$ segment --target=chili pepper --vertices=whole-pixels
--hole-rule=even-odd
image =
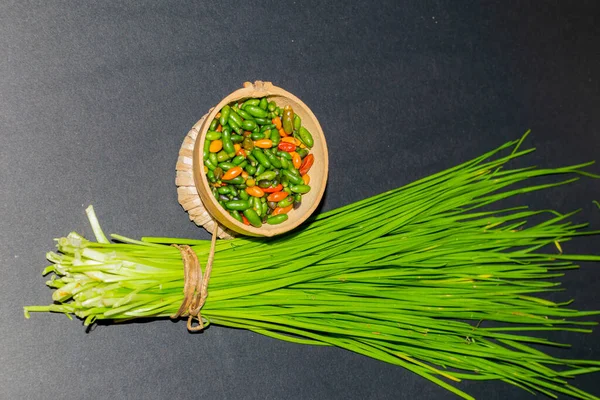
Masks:
[[[257,140],[254,142],[254,146],[257,147],[264,149],[269,149],[273,146],[273,142],[269,139],[259,139],[261,140]]]
[[[312,166],[314,162],[314,155],[312,154],[308,154],[304,159],[301,164],[299,168],[298,168],[301,175],[305,175],[310,169]]]
[[[286,105],[283,110],[282,123],[283,128],[286,134],[290,135],[293,131],[293,124],[294,112],[291,106],[287,105]]]
[[[264,192],[259,186],[254,186],[250,187],[247,187],[245,190],[250,196],[257,197],[259,198],[264,196],[265,193]]]
[[[238,166],[236,166],[231,168],[223,175],[222,180],[230,180],[236,177],[242,173],[242,168]]]
[[[277,148],[282,151],[288,152],[292,152],[296,150],[296,145],[287,141],[282,141],[278,144]]]
[[[276,186],[272,187],[265,188],[262,190],[266,193],[271,193],[281,191],[283,188],[282,184],[277,184]]]

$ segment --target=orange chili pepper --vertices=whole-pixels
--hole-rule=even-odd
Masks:
[[[234,149],[236,153],[237,156],[237,152],[241,149],[241,145],[239,143],[235,143],[234,145]]]
[[[222,177],[221,179],[224,180],[229,180],[234,178],[241,174],[243,170],[241,167],[237,166],[230,168]]]
[[[258,186],[251,186],[253,187],[248,187],[245,189],[247,193],[251,196],[255,197],[259,197],[259,198],[264,196],[264,191]]]
[[[271,215],[287,214],[288,212],[292,210],[293,206],[293,204],[290,205],[285,207],[276,207],[273,211]]]
[[[278,202],[288,197],[288,193],[283,191],[278,191],[280,192],[275,192],[270,194],[267,198],[268,201],[274,202]]]
[[[300,175],[304,175],[309,171],[312,166],[314,162],[314,155],[312,154],[308,154],[304,159],[299,169]]]
[[[209,148],[209,152],[214,153],[218,153],[222,148],[222,141],[219,139],[215,140],[213,140],[210,144]]]
[[[242,171],[241,176],[245,179],[247,179],[249,175],[246,171]]]
[[[265,149],[269,149],[273,147],[273,142],[269,139],[262,139],[254,141],[254,146],[260,148]]]
[[[219,124],[216,129],[217,132],[222,132],[222,125]]]
[[[271,120],[271,121],[276,127],[277,130],[282,129],[282,123],[280,117],[276,117]]]
[[[284,138],[289,136],[288,135],[283,129],[284,128],[279,128],[278,130],[280,137]]]
[[[244,224],[249,226],[250,224],[250,223],[244,215],[241,215],[242,219]]]
[[[292,162],[295,169],[299,169],[302,163],[302,160],[300,156],[296,151],[290,153],[290,154],[292,157]]]
[[[241,148],[236,151],[236,156],[241,155],[245,158],[247,157],[246,151],[242,148]],[[234,146],[235,148],[235,145]]]
[[[304,174],[303,176],[302,174],[302,180],[303,180],[305,185],[309,185],[310,181],[310,176],[308,174]]]

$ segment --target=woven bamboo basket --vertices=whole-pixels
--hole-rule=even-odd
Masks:
[[[294,229],[307,219],[317,208],[324,194],[328,173],[328,153],[326,141],[321,126],[313,113],[299,98],[269,82],[257,81],[253,83],[246,82],[242,88],[235,91],[224,98],[195,124],[184,139],[176,166],[176,182],[179,202],[189,215],[190,219],[210,232],[215,228],[216,223],[219,227],[219,238],[230,238],[239,234],[258,237],[271,237]],[[311,191],[304,195],[300,207],[290,212],[288,220],[278,225],[263,224],[261,228],[245,225],[232,217],[219,204],[211,193],[209,183],[204,172],[202,152],[206,134],[211,122],[224,105],[250,98],[263,98],[275,101],[279,107],[290,105],[301,118],[303,124],[313,135],[314,145],[310,152],[315,156],[315,161],[309,173]]]

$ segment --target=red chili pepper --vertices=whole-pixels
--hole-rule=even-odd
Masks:
[[[250,223],[244,215],[241,215],[243,222],[246,225],[250,225]]]
[[[299,171],[300,175],[305,175],[310,169],[314,162],[314,158],[313,154],[308,154],[304,159],[301,165],[300,166]]]
[[[268,193],[272,193],[277,192],[282,190],[283,188],[282,184],[278,184],[278,185],[274,187],[265,188],[264,187],[263,192]]]
[[[296,146],[294,143],[284,142],[280,142],[278,145],[278,149],[282,151],[289,152],[295,151],[296,150]]]

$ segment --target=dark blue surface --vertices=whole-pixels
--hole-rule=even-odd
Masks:
[[[600,10],[597,2],[520,2],[516,7],[504,2],[415,1],[341,2],[266,2],[41,2],[5,1],[0,4],[0,156],[1,181],[0,380],[1,398],[262,399],[438,399],[455,397],[411,372],[341,350],[288,344],[243,331],[212,327],[201,335],[188,335],[184,324],[167,321],[99,327],[87,334],[81,324],[59,315],[35,315],[27,322],[22,315],[22,305],[48,303],[51,295],[39,273],[47,263],[43,255],[54,246],[52,239],[74,230],[90,236],[83,209],[93,203],[106,231],[134,237],[155,235],[209,238],[190,221],[177,202],[173,172],[180,144],[190,127],[214,104],[245,81],[267,80],[297,95],[314,110],[327,136],[330,153],[330,181],[323,208],[328,210],[407,183],[476,156],[532,129],[528,143],[540,149],[525,164],[553,166],[598,159],[600,147]],[[584,209],[576,219],[600,228],[600,212],[590,201],[600,198],[599,182],[589,180],[564,188],[536,194],[521,200],[537,208]],[[575,308],[600,309],[598,263],[566,275],[564,299],[576,297]],[[564,357],[600,359],[600,333],[586,334],[554,334],[551,338],[574,344],[569,351],[551,351]],[[534,398],[525,392],[502,383],[465,382],[458,386],[480,399]],[[567,245],[569,251],[600,252],[599,237],[579,240]],[[597,374],[575,378],[576,386],[600,395]]]

